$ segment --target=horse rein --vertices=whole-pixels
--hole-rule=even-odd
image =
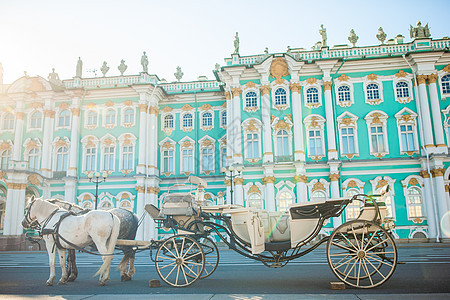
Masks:
[[[45,227],[49,222],[54,215],[58,212],[59,208],[55,209],[47,218],[43,220],[43,225],[41,225],[37,219],[33,221],[30,215],[31,208],[35,201],[32,201],[26,212],[25,219],[27,222],[30,229],[35,229],[39,230],[39,236],[43,236],[42,232],[45,228]]]

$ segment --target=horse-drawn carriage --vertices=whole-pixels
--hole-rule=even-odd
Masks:
[[[378,286],[387,281],[393,273],[397,264],[397,249],[391,234],[393,222],[385,220],[386,208],[382,200],[387,190],[378,195],[357,194],[350,198],[328,199],[292,204],[287,212],[273,212],[236,205],[212,205],[204,200],[204,190],[207,185],[201,178],[190,176],[189,181],[191,188],[189,193],[170,193],[166,195],[160,209],[148,203],[144,208],[158,225],[157,227],[169,233],[162,240],[140,241],[118,238],[116,246],[131,247],[135,251],[150,250],[150,257],[155,262],[156,270],[162,280],[169,285],[177,287],[189,286],[197,280],[210,276],[217,268],[219,261],[219,251],[216,244],[216,239],[220,239],[231,249],[244,256],[261,262],[268,267],[276,268],[285,266],[288,262],[310,252],[326,242],[326,250],[328,263],[332,271],[342,282],[357,288],[370,288]],[[359,201],[363,204],[358,217],[335,228],[330,235],[319,240],[318,236],[327,220],[339,216],[351,201]],[[30,219],[30,206],[26,212]]]
[[[300,203],[293,204],[287,212],[273,212],[234,205],[207,205],[203,194],[206,183],[198,177],[190,177],[189,183],[196,185],[196,189],[188,193],[170,193],[166,195],[160,209],[150,204],[146,205],[145,209],[158,224],[159,228],[172,231],[173,235],[159,241],[154,241],[144,246],[156,251],[152,258],[161,279],[168,284],[177,287],[187,286],[200,279],[210,276],[218,268],[219,254],[214,238],[219,238],[229,247],[243,256],[260,261],[266,266],[274,268],[282,267],[292,260],[301,257],[326,242],[327,258],[331,270],[340,280],[349,285],[360,288],[371,288],[383,284],[393,273],[397,264],[397,250],[390,231],[393,227],[393,222],[385,220],[386,206],[379,200],[383,195],[370,196],[361,194],[352,197]],[[345,223],[336,228],[331,234],[317,241],[317,237],[327,219],[339,216],[351,201],[361,201],[363,205],[359,216],[354,220]]]

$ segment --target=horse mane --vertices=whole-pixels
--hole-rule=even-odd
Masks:
[[[60,207],[67,210],[71,211],[80,212],[86,210],[83,208],[73,203],[71,203],[67,201],[59,199],[48,199],[47,201]]]

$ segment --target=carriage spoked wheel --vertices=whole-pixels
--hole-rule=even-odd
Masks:
[[[218,249],[216,245],[210,238],[206,237],[201,237],[198,241],[200,244],[204,252],[205,256],[205,266],[202,274],[199,279],[203,279],[209,277],[217,268],[219,261],[219,253]],[[198,268],[201,266],[195,266]]]
[[[163,281],[172,286],[177,287],[184,287],[190,285],[200,278],[205,266],[205,256],[201,245],[193,238],[188,236],[178,235],[169,238],[161,244],[156,255],[156,267],[158,274]]]
[[[372,288],[380,285],[388,280],[395,270],[397,263],[397,250],[394,241],[389,233],[383,228],[375,223],[363,220],[354,220],[343,224],[333,231],[327,243],[327,258],[329,266],[335,275],[343,282],[351,286],[359,288]]]

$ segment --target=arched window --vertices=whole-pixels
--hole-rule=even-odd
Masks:
[[[207,112],[203,114],[202,119],[202,126],[212,126],[212,114],[209,112]]]
[[[445,94],[450,94],[450,75],[446,75],[441,78],[442,90],[442,92]]]
[[[86,209],[92,209],[93,207],[92,202],[88,201],[84,201],[82,205],[83,208]]]
[[[338,88],[338,101],[349,101],[351,100],[350,93],[350,87],[345,85],[343,85]]]
[[[6,130],[10,130],[14,129],[14,115],[10,113],[9,113],[4,117],[3,124],[3,129]]]
[[[251,92],[247,92],[245,97],[246,101],[246,107],[256,107],[257,105],[257,94],[253,91],[249,91]]]
[[[174,126],[174,119],[172,115],[166,115],[164,118],[164,129],[172,129]]]
[[[66,127],[70,125],[70,114],[69,110],[64,110],[60,112],[58,119],[58,126],[61,127]]]
[[[124,114],[124,118],[123,120],[124,124],[129,124],[134,123],[134,110],[130,108],[129,108],[125,110]]]
[[[401,81],[397,83],[396,84],[396,92],[397,98],[405,98],[409,97],[409,90],[407,82]]]
[[[313,192],[311,196],[311,201],[321,200],[325,200],[327,197],[325,191],[321,190],[317,190]]]
[[[289,136],[286,130],[279,130],[277,134],[277,156],[288,156],[290,155],[289,146]]]
[[[88,111],[87,116],[87,125],[90,126],[96,126],[97,124],[97,112],[90,110],[92,111]]]
[[[120,208],[127,209],[125,210],[132,211],[132,209],[131,202],[127,200],[123,200],[122,202],[121,200],[120,207]]]
[[[411,218],[416,218],[423,217],[422,202],[422,190],[416,187],[410,187],[408,190],[407,200],[408,202],[408,217]]]
[[[186,113],[185,115],[184,113],[182,120],[183,128],[191,128],[193,125],[193,118],[191,113]]]
[[[287,103],[287,101],[286,90],[282,88],[277,88],[275,92],[275,105],[286,105]]]
[[[288,210],[289,206],[293,203],[293,197],[291,193],[286,191],[282,191],[284,192],[281,192],[278,198],[278,210],[280,211],[284,211]]]
[[[100,209],[104,210],[108,210],[108,209],[112,208],[112,202],[111,204],[110,200],[103,200],[101,203]]]
[[[362,202],[357,200],[354,200],[347,206],[346,211],[346,219],[349,220],[356,219],[359,215],[361,207],[363,203]],[[360,191],[354,188],[352,188],[347,190],[346,195],[347,198],[350,198],[356,194],[360,194]]]
[[[108,109],[105,116],[105,125],[109,126],[113,126],[116,122],[116,114],[115,110],[111,109]]]
[[[308,103],[319,103],[319,98],[318,89],[313,87],[312,88],[308,88],[306,92],[307,102]]]
[[[367,99],[369,100],[373,100],[380,99],[379,88],[378,84],[372,83],[370,84],[368,84],[366,89],[367,93]]]
[[[262,205],[262,201],[261,196],[259,193],[252,193],[248,195],[247,206],[248,207],[259,209],[263,209]]]
[[[63,146],[60,146],[56,151],[56,170],[54,171],[66,171],[68,166],[68,148]]]
[[[30,118],[30,128],[37,129],[42,127],[42,113],[38,111],[37,111],[33,113],[32,114]]]
[[[30,170],[38,170],[39,164],[39,149],[37,148],[33,148],[29,151],[28,155],[29,167]]]
[[[222,126],[226,126],[227,124],[227,113],[225,110],[222,114],[221,119],[221,124]]]
[[[11,151],[9,150],[4,150],[1,154],[1,168],[3,169],[7,169],[8,167],[11,156]]]

